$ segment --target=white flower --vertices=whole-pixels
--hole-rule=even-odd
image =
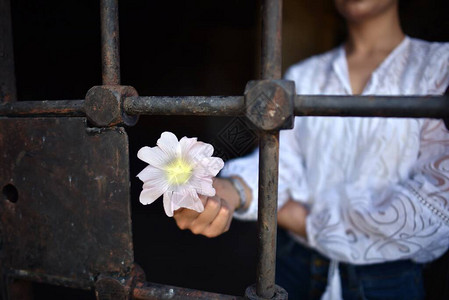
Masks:
[[[163,194],[163,198],[164,210],[169,217],[173,216],[173,212],[182,207],[202,212],[204,208],[198,194],[208,196],[215,196],[215,190],[212,186],[212,177],[216,176],[223,167],[224,163],[221,158],[211,157],[214,151],[213,147],[209,144],[197,141],[197,138],[190,138],[184,137],[179,141],[173,133],[169,132],[163,132],[157,142],[157,147],[144,147],[139,150],[137,154],[138,158],[150,164],[137,175],[144,183],[140,198],[141,204],[150,204]]]

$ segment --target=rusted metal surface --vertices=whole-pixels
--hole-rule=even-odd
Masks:
[[[160,284],[147,282],[138,282],[135,287],[133,291],[133,299],[150,300],[162,300],[166,299],[181,300],[189,299],[208,300],[243,300],[243,297],[233,296],[208,292],[185,288],[183,288]]]
[[[256,287],[257,295],[262,298],[271,299],[275,292],[275,273],[276,251],[277,213],[278,170],[279,152],[279,131],[273,132],[262,132],[259,137],[259,187],[258,218],[259,238]]]
[[[10,0],[0,0],[0,104],[7,103],[11,103],[17,101],[17,96],[15,70],[13,44],[11,11]],[[0,261],[0,299],[9,300],[7,299],[28,300],[32,300],[32,287],[31,282],[17,279],[9,278],[3,271],[4,269]],[[0,230],[0,249],[1,247],[2,234]]]
[[[84,278],[69,278],[65,276],[56,275],[48,274],[46,270],[42,269],[37,271],[19,270],[9,268],[5,268],[5,275],[11,278],[17,279],[21,279],[33,282],[45,283],[72,288],[81,289],[89,289],[93,286],[94,282],[94,277],[88,279]],[[13,300],[14,298],[10,299]]]
[[[38,117],[51,116],[68,117],[73,116],[73,117],[85,115],[84,108],[84,100],[54,100],[50,101],[24,101],[8,103],[0,103],[0,117]]]
[[[245,110],[244,96],[196,96],[174,97],[165,97],[151,96],[149,97],[129,97],[125,99],[123,108],[126,112],[131,115],[147,114],[152,115],[190,115],[213,116],[240,116],[244,114]]]
[[[294,100],[294,115],[299,116],[357,116],[386,117],[441,118],[449,115],[449,96],[329,96],[307,95],[295,95]],[[197,96],[175,97],[145,96],[135,96],[122,98],[122,110],[129,115],[188,115],[211,116],[245,116],[245,103],[244,96]],[[0,117],[14,117],[67,116],[86,116],[84,100],[53,100],[51,101],[24,101],[9,103],[0,103]]]
[[[297,95],[295,98],[294,110],[296,116],[344,116],[389,117],[409,117],[418,118],[422,117],[431,118],[441,118],[449,116],[449,95],[441,96],[332,96],[316,95],[312,96],[304,95]]]
[[[131,116],[124,112],[123,107],[122,108],[124,97],[137,96],[137,92],[132,86],[102,86],[93,86],[87,93],[85,103],[85,112],[88,119],[92,124],[99,127],[103,127],[119,125],[126,125],[130,126],[135,125],[138,119],[138,116]]]
[[[0,0],[0,102],[10,102],[15,101],[17,97],[16,92],[15,70],[14,66],[13,43],[12,32],[11,17],[10,0]]]
[[[288,294],[286,290],[281,287],[277,285],[275,286],[274,295],[270,298],[268,299],[272,300],[287,300],[288,298]],[[268,298],[259,297],[256,292],[256,287],[257,286],[253,285],[249,287],[248,287],[245,292],[245,297],[250,300],[264,300]]]
[[[258,128],[262,130],[272,130],[289,129],[293,128],[293,102],[295,95],[295,85],[293,81],[277,80],[261,80],[257,81],[249,81],[245,89],[246,117]]]
[[[132,298],[132,293],[135,287],[137,282],[141,282],[145,281],[145,275],[143,270],[138,264],[133,264],[131,271],[127,276],[120,276],[120,274],[100,274],[97,278],[95,285],[95,294],[97,300],[123,300]]]
[[[120,67],[119,44],[119,31],[118,8],[118,0],[100,0],[101,20],[101,39],[102,49],[102,77],[103,85],[120,85]]]
[[[0,186],[2,193],[0,200],[0,231],[2,235],[2,247],[0,251],[0,261],[5,272],[15,277],[80,288],[92,288],[97,274],[120,274],[125,276],[129,273],[133,260],[131,228],[129,185],[128,140],[125,132],[122,128],[100,129],[87,129],[85,118],[70,117],[72,118],[30,118],[0,119],[0,147],[2,151],[0,162]]]
[[[243,300],[243,297],[233,296],[208,292],[191,289],[172,286],[148,282],[145,281],[145,274],[139,265],[134,264],[130,277],[131,279],[124,283],[126,289],[130,291],[133,299],[151,300],[158,299],[177,299],[181,300],[188,299],[221,300]]]
[[[279,157],[279,131],[262,131],[259,136],[259,188],[258,211],[258,228],[259,236],[257,274],[256,281],[256,295],[263,299],[271,299],[275,294],[275,270],[277,218],[278,165]],[[281,78],[282,26],[282,0],[264,0],[262,4],[262,52],[261,61],[262,79],[272,80]],[[267,110],[268,116],[264,114],[264,120],[257,120],[257,116],[252,117],[258,123],[263,124],[267,122],[271,126],[258,126],[264,128],[276,127],[269,123],[275,124],[279,123],[270,112],[275,105],[268,104],[270,100],[268,96],[263,107]],[[289,110],[290,118],[293,118],[292,110]],[[260,97],[256,92],[254,97]]]
[[[12,300],[32,300],[34,299],[33,294],[33,287],[32,282],[24,280],[17,279],[11,278],[6,278],[7,284],[8,284],[7,291],[7,292],[0,295],[0,299],[7,300],[11,299]]]
[[[118,278],[107,276],[102,276],[95,282],[95,294],[97,300],[126,300],[130,299],[129,291],[126,287]]]
[[[262,6],[262,54],[261,58],[262,68],[262,79],[281,79],[282,47],[282,0],[264,0]]]

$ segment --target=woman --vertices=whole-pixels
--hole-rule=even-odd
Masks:
[[[428,262],[442,255],[449,246],[449,134],[441,121],[425,119],[310,117],[296,118],[294,130],[281,132],[278,223],[289,232],[279,236],[277,283],[288,290],[290,299],[320,298],[327,289],[326,297],[385,299],[420,299],[424,297],[419,263]],[[336,7],[346,21],[348,32],[347,43],[331,51],[311,58],[288,69],[285,78],[295,82],[298,94],[361,95],[441,95],[449,84],[449,44],[424,42],[405,36],[399,24],[398,0],[335,0]],[[233,215],[243,219],[256,219],[257,213],[257,170],[258,154],[256,150],[252,155],[229,162],[214,183],[217,193],[215,197],[204,199],[205,211],[200,214],[184,209],[174,213],[179,228],[212,237],[227,231]]]

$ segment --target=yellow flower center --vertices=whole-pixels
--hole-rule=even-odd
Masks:
[[[191,165],[187,162],[181,158],[177,158],[169,164],[167,165],[165,169],[168,181],[170,184],[179,185],[184,184],[190,179],[192,172],[193,169]]]

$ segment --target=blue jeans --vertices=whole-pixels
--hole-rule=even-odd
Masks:
[[[409,260],[402,260],[392,262],[368,265],[355,265],[340,263],[339,268],[342,285],[342,295],[344,300],[361,299],[424,299],[424,292],[422,276],[422,266]],[[319,299],[326,289],[329,264],[329,259],[315,251],[307,248],[294,241],[285,231],[280,229],[278,233],[276,276],[276,284],[287,290],[290,299]]]

